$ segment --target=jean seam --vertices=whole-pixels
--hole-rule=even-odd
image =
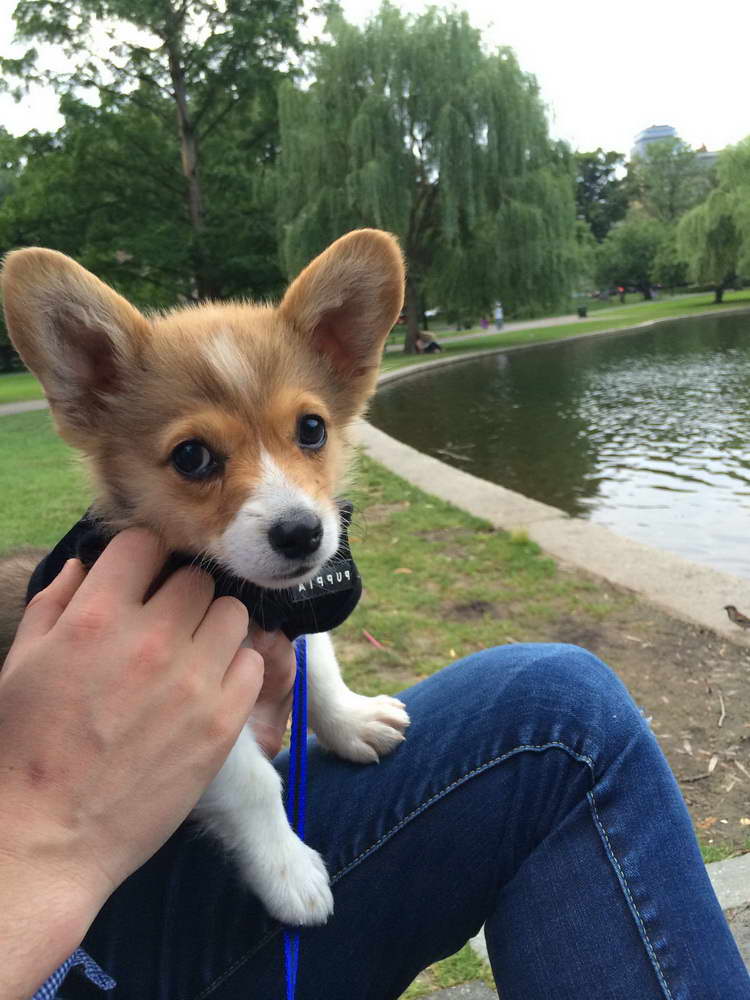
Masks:
[[[540,752],[552,748],[562,749],[577,760],[586,764],[593,775],[593,760],[588,756],[580,754],[561,742],[555,741],[538,745],[521,745],[493,758],[456,779],[422,803],[351,861],[332,876],[330,882],[334,884],[396,834],[411,821],[454,789],[474,777],[517,754],[526,751]]]
[[[555,748],[563,750],[573,758],[589,768],[592,784],[592,791],[587,794],[595,827],[604,841],[608,859],[614,868],[630,908],[636,919],[649,956],[665,995],[669,1000],[673,999],[625,876],[615,854],[608,836],[599,816],[593,796],[595,782],[594,763],[592,758],[576,751],[559,740],[537,745],[523,744],[491,759],[467,772],[428,798],[330,878],[332,886],[393,837],[410,822],[450,792],[480,774],[522,752],[540,752]],[[196,996],[194,1000],[205,1000],[232,974],[269,942],[274,937],[280,933],[282,927],[278,926],[267,933],[258,944],[235,962]]]
[[[631,911],[635,918],[643,941],[665,997],[669,1000],[673,1000],[673,995],[669,987],[638,908],[634,899],[624,872],[616,856],[608,835],[599,815],[592,789],[587,796],[590,806],[594,823],[604,843],[606,853],[615,871]]]
[[[223,984],[226,980],[269,942],[273,938],[281,932],[282,926],[277,926],[268,931],[257,944],[257,945],[234,961],[226,970],[217,977],[198,994],[195,996],[195,1000],[204,1000]]]
[[[578,753],[566,745],[557,741],[539,745],[521,745],[480,765],[456,779],[422,803],[348,864],[331,877],[330,882],[332,886],[357,866],[410,822],[437,801],[446,796],[449,792],[492,767],[521,752],[528,751],[540,752],[552,748],[560,748],[580,762],[585,763],[589,768],[593,777],[593,761],[590,757]],[[232,965],[195,996],[195,1000],[204,1000],[220,987],[225,980],[282,931],[280,924],[268,932],[257,945],[232,963]]]

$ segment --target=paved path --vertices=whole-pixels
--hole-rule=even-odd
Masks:
[[[481,982],[473,982],[437,991],[426,996],[423,1000],[497,1000],[497,994]]]
[[[552,327],[590,320],[603,318],[600,314],[595,314],[584,319],[575,314],[569,315],[505,323],[501,331],[496,331],[493,323],[487,330],[482,330],[476,333],[462,334],[447,336],[440,334],[435,335],[441,345],[466,342],[486,337],[498,333],[505,333],[533,328]],[[399,344],[391,344],[386,347],[386,353],[403,351],[403,346]]]
[[[22,413],[47,408],[48,404],[45,399],[40,399],[14,403],[0,404],[0,416]]]

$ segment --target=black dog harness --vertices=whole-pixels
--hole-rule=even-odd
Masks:
[[[301,635],[329,631],[343,622],[356,607],[362,592],[362,583],[349,548],[348,532],[353,510],[351,503],[344,501],[339,503],[341,543],[337,552],[316,575],[296,586],[282,590],[262,588],[230,574],[215,561],[205,563],[196,556],[185,553],[176,553],[170,556],[162,572],[151,588],[151,594],[172,573],[182,566],[197,565],[211,573],[215,581],[215,597],[231,596],[240,600],[247,609],[251,620],[267,631],[281,630],[291,641]],[[69,558],[79,558],[87,569],[91,567],[112,538],[88,511],[83,517],[36,567],[29,582],[26,597],[27,602],[55,579]]]

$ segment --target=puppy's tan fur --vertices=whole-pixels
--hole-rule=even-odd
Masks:
[[[8,255],[2,277],[8,329],[20,355],[43,384],[59,433],[86,457],[96,489],[95,510],[113,531],[139,524],[159,532],[169,548],[213,556],[231,572],[261,585],[283,587],[312,575],[337,551],[340,522],[335,502],[347,464],[348,430],[374,388],[382,345],[402,306],[404,273],[400,251],[392,236],[363,229],[338,240],[298,275],[278,308],[241,303],[202,305],[148,318],[74,262],[53,250],[25,249]],[[253,739],[252,722],[244,728],[222,768],[202,797],[195,814],[236,857],[241,875],[274,917],[287,924],[322,924],[333,910],[333,900],[323,860],[291,831],[283,806],[279,776]],[[409,721],[403,704],[389,697],[367,698],[350,691],[343,682],[329,636],[319,633],[308,638],[309,720],[322,745],[354,762],[374,762],[400,744]],[[0,644],[7,648],[19,620],[32,561],[19,558],[0,565],[0,589],[5,618]],[[206,479],[180,474],[172,453],[177,444],[198,441],[216,458]],[[328,437],[323,447],[304,447],[300,429],[311,414],[324,419]],[[278,532],[311,530],[303,549],[280,544]]]
[[[58,252],[30,247],[7,256],[1,279],[8,327],[18,353],[43,384],[59,434],[86,457],[94,482],[96,513],[116,531],[131,525],[145,525],[160,533],[169,548],[202,553],[214,545],[259,481],[262,452],[269,456],[287,479],[319,503],[332,505],[347,467],[348,428],[374,390],[383,342],[400,311],[403,297],[403,263],[396,240],[377,230],[359,230],[337,241],[305,269],[291,285],[279,307],[243,303],[205,304],[147,318],[86,270]],[[168,461],[175,444],[196,437],[227,459],[223,475],[205,482],[186,482]],[[0,567],[6,621],[0,623],[0,657],[13,637],[33,557]],[[294,440],[297,419],[304,413],[317,413],[326,420],[329,440],[321,453],[302,452]]]

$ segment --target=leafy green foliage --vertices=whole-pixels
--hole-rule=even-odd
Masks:
[[[20,74],[24,85],[43,80],[60,91],[66,126],[48,142],[43,165],[28,155],[23,190],[7,209],[2,241],[9,245],[27,242],[41,229],[44,244],[72,252],[118,284],[141,291],[141,298],[156,304],[175,298],[276,291],[283,280],[277,265],[273,207],[262,176],[274,159],[278,142],[276,90],[290,52],[298,46],[298,0],[235,0],[229,5],[201,0],[43,0],[20,0],[14,14],[20,38],[60,45],[70,61],[68,71],[51,73],[40,68],[33,48],[20,60],[1,61],[6,72]],[[79,95],[93,89],[96,108],[84,103]]]
[[[310,85],[304,89],[287,82],[280,93],[281,147],[278,197],[283,231],[283,257],[290,274],[347,228],[372,224],[399,234],[408,263],[407,310],[410,322],[407,350],[413,342],[420,300],[428,293],[435,304],[456,309],[466,306],[487,311],[498,297],[515,313],[553,307],[569,294],[576,261],[570,157],[566,150],[550,141],[536,81],[521,71],[510,49],[487,54],[465,13],[432,9],[411,18],[386,2],[365,28],[353,27],[335,12],[328,21],[329,40],[318,47],[312,59]]]
[[[678,286],[685,285],[688,280],[688,266],[680,253],[677,241],[675,227],[668,227],[659,245],[654,261],[654,277],[657,282],[672,290]]]
[[[575,232],[577,256],[577,284],[580,289],[590,289],[595,285],[597,254],[597,243],[589,224],[583,219],[579,218],[576,222],[576,228]]]
[[[717,301],[721,301],[723,290],[734,278],[737,272],[742,240],[741,234],[736,223],[737,201],[734,195],[723,190],[715,190],[705,202],[686,214],[680,222],[677,231],[677,240],[681,256],[686,261],[690,278],[694,281],[714,285]]]
[[[673,224],[687,211],[704,200],[708,195],[714,183],[712,172],[702,165],[691,148],[677,138],[670,138],[648,144],[644,156],[633,159],[628,180],[634,196],[649,216],[666,224]]]
[[[724,289],[740,275],[750,276],[750,138],[721,152],[716,169],[718,185],[704,202],[694,208],[682,218],[677,229],[677,243],[680,254],[686,263],[691,280],[714,286],[717,302],[722,301]]]
[[[597,276],[599,284],[603,287],[614,285],[632,286],[642,292],[645,298],[651,298],[651,288],[655,280],[655,268],[657,256],[664,237],[664,228],[657,220],[643,217],[633,217],[616,225],[599,248],[597,264]]]
[[[750,136],[738,144],[723,151],[719,158],[717,169],[720,190],[733,196],[733,221],[740,239],[740,245],[738,253],[737,269],[739,273],[746,277],[750,276]]]
[[[597,241],[601,243],[613,225],[625,216],[629,201],[629,191],[624,173],[625,155],[614,151],[607,151],[600,148],[592,152],[579,152],[575,154],[576,179],[576,208],[579,219],[585,220]],[[623,175],[618,177],[618,171],[622,171]]]

